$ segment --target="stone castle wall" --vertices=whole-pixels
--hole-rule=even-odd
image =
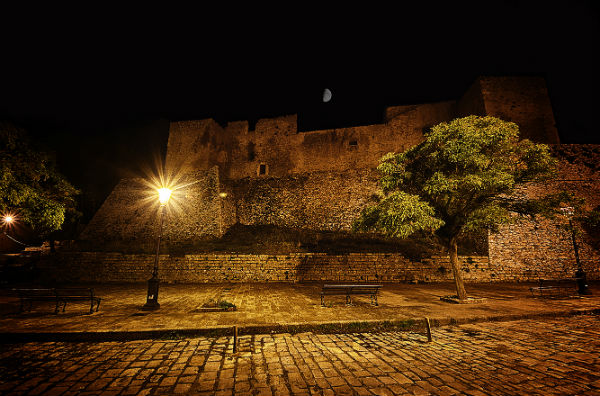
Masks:
[[[424,131],[435,124],[468,114],[493,115],[519,124],[522,137],[547,143],[558,143],[558,137],[543,79],[518,77],[504,78],[479,78],[459,100],[428,104],[387,107],[383,124],[304,132],[298,132],[296,115],[260,120],[252,131],[246,121],[229,122],[225,128],[211,120],[171,122],[166,162],[167,170],[186,176],[187,187],[177,191],[169,204],[168,218],[164,230],[164,246],[190,243],[201,238],[220,236],[233,224],[256,225],[267,224],[293,228],[335,231],[346,231],[376,190],[378,175],[375,169],[381,156],[392,151],[402,151],[422,141]],[[344,280],[354,280],[340,263],[372,275],[370,266],[357,263],[382,264],[386,269],[381,276],[388,280],[404,278],[399,274],[412,268],[420,274],[420,280],[441,280],[425,268],[426,261],[414,263],[398,256],[333,256],[295,252],[287,256],[251,256],[237,255],[164,257],[167,278],[176,281],[224,280],[219,273],[226,262],[239,279],[284,280],[286,270],[288,279],[325,278],[341,273]],[[501,229],[501,233],[489,235],[489,266],[480,265],[485,271],[475,271],[477,280],[525,280],[543,276],[571,274],[575,265],[569,235],[555,222],[525,222]],[[111,242],[149,246],[152,251],[158,229],[158,208],[155,193],[138,180],[124,180],[116,187],[80,238],[84,243],[105,245],[103,251],[110,251]],[[586,198],[590,206],[600,205],[600,147],[591,145],[557,145],[553,147],[560,160],[560,175],[557,180],[543,184],[522,186],[521,193],[531,195],[566,189]],[[145,268],[152,263],[152,256],[92,256],[78,258],[109,280],[139,280],[135,267]],[[598,251],[582,239],[581,258],[591,277],[598,278]],[[272,279],[259,274],[273,263]],[[303,263],[315,260],[320,264],[307,272]],[[202,265],[206,263],[206,272],[198,272]],[[114,270],[106,272],[102,265]]]
[[[551,144],[560,143],[546,86],[543,78],[523,77],[518,78],[512,77],[495,77],[491,78],[479,78],[479,83],[486,115],[497,117],[506,121],[511,121],[520,126],[521,138],[526,138],[536,142]]]
[[[259,178],[264,177],[282,177],[295,174],[323,171],[338,172],[353,169],[371,169],[377,166],[379,158],[389,152],[401,152],[423,141],[423,132],[433,125],[471,114],[496,116],[505,120],[516,122],[520,127],[521,137],[540,142],[554,144],[559,142],[551,107],[543,78],[531,77],[480,77],[459,100],[427,104],[394,106],[386,108],[383,123],[371,125],[334,129],[299,132],[297,126],[297,115],[292,115],[259,120],[252,131],[246,121],[229,122],[224,128],[212,119],[172,122],[170,127],[166,163],[168,169],[177,169],[184,172],[209,169],[218,165],[221,179]]]
[[[155,187],[142,179],[122,179],[108,197],[80,236],[78,242],[82,248],[93,248],[98,244],[108,248],[113,245],[117,248],[123,244],[136,244],[143,250],[152,250],[155,245],[159,227],[160,209]],[[222,202],[219,196],[220,188],[218,170],[214,168],[207,171],[197,171],[181,181],[185,188],[174,191],[167,207],[163,236],[164,244],[175,242],[184,243],[202,236],[217,236],[222,234]]]
[[[229,182],[224,189],[231,192],[226,199],[232,207],[230,212],[234,215],[229,219],[230,223],[223,225],[227,228],[236,222],[246,225],[271,224],[283,227],[335,231],[349,231],[353,220],[359,216],[360,212],[367,204],[372,195],[377,189],[378,174],[375,170],[363,170],[339,172],[317,172],[293,175],[279,178],[270,177],[255,179],[242,179]]]
[[[524,220],[516,224],[501,227],[500,232],[488,235],[490,263],[501,266],[512,266],[520,271],[541,277],[556,277],[573,276],[577,268],[571,232],[567,229],[568,219],[563,216],[553,220],[542,219]],[[518,189],[516,193],[535,198],[553,192],[562,190],[574,193],[577,197],[585,199],[585,209],[590,210],[600,205],[600,145],[560,145],[554,147],[555,155],[560,159],[558,179],[540,184],[529,184]],[[590,242],[591,236],[584,232],[577,236],[580,260],[583,268],[592,279],[600,279],[600,253]]]
[[[448,257],[438,256],[418,262],[410,261],[400,254],[379,254],[375,253],[359,254],[331,255],[323,253],[293,253],[286,255],[209,254],[177,256],[160,255],[159,276],[163,282],[300,282],[319,281],[380,282],[425,282],[448,281],[453,279]],[[93,282],[138,282],[145,281],[150,277],[155,255],[131,255],[116,253],[85,252],[83,253],[64,253],[56,263],[47,263],[39,267],[45,275],[62,280]],[[487,281],[514,279],[519,279],[520,275],[509,269],[491,267],[486,256],[459,256],[466,282]]]
[[[196,282],[200,283],[219,282],[406,282],[438,282],[453,281],[453,276],[448,256],[436,256],[418,261],[412,261],[397,253],[355,253],[340,255],[330,255],[323,253],[291,253],[286,255],[217,254],[205,254],[178,256],[160,255],[159,276],[162,282]],[[155,256],[148,254],[131,255],[118,253],[82,252],[78,253],[63,253],[58,261],[51,263],[47,262],[38,266],[45,276],[63,281],[96,282],[144,282],[151,276]],[[516,262],[495,261],[485,256],[458,256],[465,282],[521,281],[536,281],[539,277],[562,276],[574,276],[570,271],[563,272],[561,268],[549,268],[539,265],[531,267],[523,266]],[[600,279],[599,271],[589,270],[588,279]]]
[[[247,121],[230,123],[224,128],[212,120],[172,122],[170,128],[166,163],[168,169],[195,170],[219,166],[221,179],[232,179],[274,177],[284,177],[288,175],[315,172],[339,172],[355,169],[371,169],[377,167],[379,158],[390,152],[403,151],[423,140],[423,129],[452,118],[453,101],[434,104],[411,106],[403,112],[399,112],[382,124],[303,132],[297,132],[297,115],[260,120],[253,131],[249,130]]]

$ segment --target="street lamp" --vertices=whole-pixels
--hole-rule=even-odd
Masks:
[[[569,221],[569,226],[571,233],[574,252],[577,265],[578,268],[575,274],[575,278],[577,279],[578,287],[578,293],[584,295],[589,295],[592,293],[588,288],[586,274],[583,270],[580,260],[578,246],[576,240],[575,232],[572,221],[572,218],[574,214],[574,207],[565,207],[560,210],[568,217]]]
[[[152,276],[148,281],[147,302],[142,308],[142,310],[155,310],[161,307],[158,302],[159,282],[158,273],[158,269],[160,246],[162,236],[162,232],[166,207],[172,192],[170,189],[164,187],[157,190],[160,204],[160,224],[157,242],[156,252]]]

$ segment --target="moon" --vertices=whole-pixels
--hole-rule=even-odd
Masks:
[[[332,92],[327,88],[323,91],[323,96],[322,98],[323,102],[329,102],[331,100],[332,96]]]

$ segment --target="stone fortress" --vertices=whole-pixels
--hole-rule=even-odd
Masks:
[[[521,193],[533,194],[562,189],[573,191],[585,199],[590,208],[600,204],[600,145],[564,145],[560,143],[544,79],[536,77],[479,77],[458,101],[386,107],[382,124],[302,132],[298,131],[296,114],[259,120],[252,130],[247,121],[228,122],[224,128],[212,119],[171,122],[165,164],[168,174],[186,187],[176,191],[168,208],[168,218],[163,233],[166,247],[180,245],[193,246],[194,241],[222,236],[235,225],[268,225],[290,229],[324,230],[332,232],[346,232],[377,188],[377,163],[385,153],[402,151],[422,141],[424,132],[433,125],[467,115],[490,115],[519,124],[522,138],[551,145],[560,162],[558,179],[540,186],[521,186]],[[171,281],[366,280],[390,281],[419,280],[425,281],[444,280],[451,278],[446,256],[437,256],[415,262],[398,253],[347,253],[338,255],[292,251],[277,255],[226,253],[202,253],[189,251],[184,254],[161,255],[162,277]],[[157,204],[147,204],[148,188],[141,180],[125,179],[118,184],[80,236],[80,246],[108,245],[104,252],[85,250],[71,253],[67,262],[84,262],[95,269],[78,277],[87,280],[143,280],[148,277],[153,255],[119,253],[118,246],[128,245],[153,246],[157,230]],[[529,280],[544,276],[572,276],[576,268],[571,237],[559,225],[560,221],[527,221],[504,229],[487,237],[488,256],[461,257],[467,280]],[[585,235],[580,242],[580,257],[589,278],[599,279],[600,253],[585,241]]]

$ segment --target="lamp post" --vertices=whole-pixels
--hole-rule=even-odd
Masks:
[[[159,283],[158,272],[158,268],[160,248],[164,220],[164,216],[166,211],[166,206],[171,195],[172,191],[167,188],[160,188],[158,191],[160,206],[160,223],[154,264],[152,276],[148,281],[147,302],[142,308],[142,310],[155,310],[161,307],[158,301]]]
[[[560,209],[568,217],[569,221],[569,228],[571,232],[574,253],[578,270],[575,273],[575,278],[577,278],[578,288],[578,293],[584,295],[590,295],[591,293],[588,287],[587,282],[586,274],[582,267],[579,256],[579,252],[578,247],[576,240],[575,232],[572,221],[572,218],[574,214],[574,207],[568,207]]]

